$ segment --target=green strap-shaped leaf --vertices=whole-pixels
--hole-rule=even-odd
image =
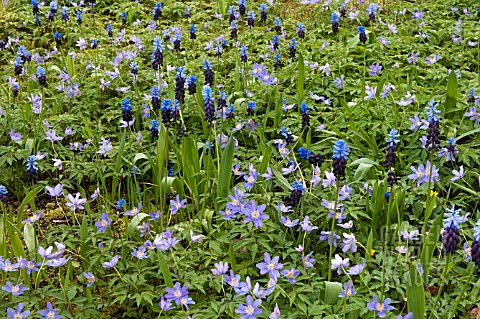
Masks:
[[[164,253],[160,251],[158,254],[159,263],[161,271],[162,272],[166,287],[173,287],[173,282],[172,280],[170,271],[166,260],[163,254]]]
[[[297,106],[299,111],[300,109],[300,105],[303,100],[304,92],[304,85],[305,75],[304,60],[303,55],[299,52],[298,59],[298,71],[297,92]]]
[[[338,282],[325,282],[325,296],[324,300],[326,304],[331,305],[335,305],[339,299],[339,295],[342,290],[342,284]]]
[[[453,70],[449,75],[447,85],[446,99],[445,108],[447,110],[455,108],[456,103],[458,94],[458,86],[456,74]]]
[[[145,213],[140,213],[133,217],[128,226],[128,234],[132,237],[135,233],[136,228],[143,219],[149,215]]]
[[[438,241],[442,227],[442,223],[443,215],[439,214],[435,219],[432,226],[429,231],[424,241],[420,258],[424,270],[423,277],[424,282],[428,282],[428,278],[429,274],[431,260]]]
[[[424,286],[422,278],[417,270],[414,265],[410,265],[410,270],[409,270],[406,290],[408,307],[409,312],[413,312],[413,319],[425,319],[424,313],[425,315],[426,306]]]
[[[232,172],[233,159],[234,155],[234,142],[233,137],[230,137],[227,145],[224,150],[221,161],[219,174],[217,186],[217,197],[222,198],[226,197],[230,188],[230,184]]]
[[[25,243],[30,254],[36,250],[36,242],[35,231],[31,223],[25,223],[24,228],[24,237]]]

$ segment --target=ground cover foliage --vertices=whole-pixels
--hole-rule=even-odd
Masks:
[[[24,2],[4,0],[0,8],[0,248],[1,318],[372,318],[479,318],[480,252],[479,174],[480,112],[480,49],[478,41],[480,10],[472,1],[265,1],[136,1]]]

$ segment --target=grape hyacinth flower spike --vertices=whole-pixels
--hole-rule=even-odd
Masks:
[[[389,167],[395,166],[396,162],[396,156],[397,146],[396,146],[400,141],[396,138],[400,137],[400,133],[399,135],[397,129],[392,129],[387,136],[386,141],[388,143],[386,148],[387,152],[385,161],[383,163],[384,166],[388,168]]]
[[[304,190],[304,185],[302,181],[295,181],[292,186],[293,189],[290,195],[290,202],[293,207],[297,206],[300,201],[301,197],[302,198]]]
[[[306,103],[302,103],[301,105],[302,121],[302,129],[304,129],[308,128],[310,124],[309,107]]]
[[[154,49],[152,55],[151,53],[151,58],[152,68],[158,71],[163,64],[164,53],[164,47],[162,39],[160,37],[156,36],[153,42]]]
[[[214,73],[212,67],[212,66],[208,60],[205,60],[203,63],[205,82],[205,83],[211,87],[213,87],[214,79]]]
[[[359,38],[362,43],[362,44],[366,44],[367,38],[365,28],[363,26],[359,26],[361,27],[358,27]]]
[[[443,214],[446,218],[443,220],[444,224],[442,235],[442,242],[444,246],[444,251],[448,253],[453,253],[455,252],[460,241],[460,236],[459,232],[460,228],[460,224],[465,222],[467,220],[465,216],[460,216],[461,209],[456,209],[454,204],[451,209],[447,209],[447,213]]]
[[[267,18],[267,14],[266,9],[267,11],[267,5],[265,3],[261,3],[260,6],[260,14],[261,16],[260,21],[264,23],[266,22]]]
[[[337,12],[333,12],[331,15],[330,19],[332,24],[332,30],[335,35],[337,33],[339,28],[339,24],[340,18]]]
[[[345,175],[346,164],[348,159],[348,157],[350,154],[350,150],[348,145],[345,141],[341,140],[339,140],[335,142],[333,149],[333,157],[332,155],[333,163],[333,172],[336,178],[339,180]]]
[[[211,126],[213,122],[215,114],[215,110],[213,94],[212,90],[210,86],[206,85],[203,89],[202,95],[204,99],[204,107],[205,119],[209,124],[209,126]]]
[[[471,249],[471,254],[472,260],[478,268],[479,266],[480,268],[480,220],[478,220],[476,224],[476,227],[473,228],[474,234],[473,236],[474,238]]]
[[[427,107],[428,125],[426,146],[431,150],[439,148],[440,144],[440,140],[439,138],[440,134],[439,125],[439,115],[441,111],[437,109],[439,103],[435,103],[435,100],[430,100]]]

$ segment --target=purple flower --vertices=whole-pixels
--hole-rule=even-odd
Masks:
[[[43,216],[44,212],[42,211],[40,212],[34,211],[32,216],[22,221],[25,223],[33,223],[37,221]]]
[[[342,89],[346,83],[345,77],[344,74],[341,74],[341,76],[336,78],[334,81],[334,82],[338,88]]]
[[[412,130],[416,132],[419,128],[426,129],[428,126],[428,122],[425,120],[421,119],[418,117],[418,113],[415,113],[413,118],[409,118],[409,121],[413,123],[412,124],[410,127],[410,130]]]
[[[264,179],[264,180],[268,181],[266,180],[270,180],[274,177],[272,169],[268,166],[267,169],[267,173],[261,174],[261,175]]]
[[[13,141],[17,141],[21,139],[22,139],[23,136],[19,133],[18,132],[14,132],[13,128],[12,130],[11,128],[9,132],[11,140]]]
[[[48,186],[45,187],[48,192],[50,196],[55,197],[57,197],[63,195],[62,190],[64,186],[64,184],[58,184],[54,187]]]
[[[45,316],[41,319],[61,319],[62,317],[63,316],[59,315],[59,311],[58,309],[54,309],[50,301],[46,303],[47,309],[43,310],[39,310],[38,313],[43,316]]]
[[[398,319],[413,319],[413,312],[408,313],[407,315],[403,316],[400,315],[395,318]]]
[[[334,186],[336,185],[336,178],[334,173],[332,172],[325,171],[325,178],[322,183],[322,185],[323,187]]]
[[[234,274],[233,270],[230,270],[230,274],[225,277],[224,280],[227,283],[236,290],[241,288],[246,284],[240,282],[240,275],[238,274]]]
[[[125,216],[136,216],[141,210],[142,202],[140,202],[137,207],[133,207],[133,208],[129,210],[124,213]]]
[[[232,171],[235,176],[240,176],[245,175],[245,173],[241,171],[240,170],[240,165],[241,164],[237,163],[232,167]]]
[[[343,233],[343,235],[345,238],[343,241],[342,250],[345,254],[347,251],[351,251],[353,253],[355,253],[357,250],[357,241],[354,234],[353,233],[351,234]]]
[[[256,228],[262,227],[263,223],[262,224],[262,220],[266,220],[270,218],[269,217],[266,213],[265,215],[264,211],[267,205],[263,204],[257,207],[257,203],[253,200],[252,199],[250,203],[250,207],[244,209],[243,212],[244,213],[246,217],[244,221],[244,223],[250,222],[251,220]]]
[[[61,266],[65,265],[70,258],[71,257],[65,258],[59,257],[59,258],[48,260],[45,264],[52,267],[61,267]]]
[[[110,139],[106,139],[103,137],[101,137],[101,142],[99,143],[100,145],[100,150],[96,152],[101,155],[106,156],[108,152],[112,149],[112,144],[110,141]]]
[[[279,308],[278,309],[278,304],[276,304],[272,313],[270,314],[269,319],[280,319],[281,314]]]
[[[402,231],[401,233],[403,237],[404,240],[411,241],[416,241],[420,239],[417,236],[419,235],[419,231],[418,230],[414,230],[410,232],[406,231]]]
[[[447,147],[442,148],[442,149],[438,154],[438,155],[440,158],[444,156],[446,157],[446,162],[451,161],[455,162],[455,155],[459,153],[459,150],[456,148],[455,147],[456,142],[455,138],[450,138],[447,140],[448,144]]]
[[[71,211],[75,212],[76,209],[84,210],[84,208],[83,204],[85,204],[87,200],[88,199],[80,198],[81,194],[78,192],[77,191],[75,198],[70,194],[67,195],[67,198],[69,202],[65,204],[70,208]]]
[[[88,285],[87,283],[87,287],[91,287],[95,281],[95,279],[94,275],[90,272],[86,273],[88,272],[83,272],[83,276],[87,279]]]
[[[367,85],[366,85],[365,89],[366,97],[365,95],[364,100],[369,100],[374,99],[376,95],[377,87],[371,87]]]
[[[23,287],[21,287],[23,283],[21,281],[19,284],[15,285],[13,285],[13,283],[7,280],[6,285],[7,286],[3,286],[2,289],[3,290],[10,293],[14,296],[23,294],[24,291],[29,290],[29,288]]]
[[[475,121],[475,125],[479,125],[480,123],[480,112],[477,112],[477,108],[476,107],[472,107],[468,110],[470,111],[465,112],[464,116],[468,116],[471,121]]]
[[[173,307],[171,301],[167,300],[166,301],[164,296],[161,296],[161,300],[158,304],[159,306],[163,311],[167,311],[173,309]]]
[[[349,282],[344,283],[343,289],[339,295],[340,298],[348,297],[352,296],[356,294],[356,290],[354,289],[352,280],[347,281]]]
[[[385,311],[393,310],[395,308],[389,305],[392,299],[388,298],[383,301],[384,302],[379,302],[378,297],[374,296],[372,301],[367,304],[367,307],[371,310],[376,311],[378,312],[378,316],[382,318],[386,317],[386,315]]]
[[[57,136],[56,134],[56,130],[49,130],[45,132],[45,133],[47,137],[44,139],[51,141],[52,143],[54,142],[63,140],[63,137]]]
[[[180,200],[178,193],[175,200],[170,200],[170,210],[172,215],[174,215],[178,212],[180,208],[186,208],[186,199]]]
[[[351,192],[352,192],[352,188],[347,185],[344,185],[339,191],[339,200],[344,200],[348,198],[350,198]]]
[[[227,205],[226,209],[220,211],[220,214],[224,216],[225,220],[235,219],[236,217],[237,210],[235,209],[232,210],[228,205]]]
[[[297,225],[299,221],[299,219],[296,219],[292,221],[287,215],[287,217],[281,216],[281,221],[283,225],[290,228],[291,227],[293,227]]]
[[[295,284],[296,282],[295,276],[296,278],[299,274],[300,276],[300,271],[296,269],[293,268],[289,270],[283,270],[282,273],[284,276],[284,278],[288,278],[288,279],[291,284]]]
[[[279,270],[283,268],[283,264],[279,263],[278,264],[279,257],[277,256],[272,259],[271,258],[269,254],[265,252],[264,255],[264,262],[255,264],[257,265],[255,266],[260,270],[260,274],[264,274],[269,273],[270,277],[273,277],[278,278],[279,276]]]
[[[182,303],[182,299],[186,299],[188,296],[188,290],[187,292],[188,286],[186,284],[182,287],[180,283],[176,282],[173,288],[167,287],[165,296],[164,296],[166,300],[171,302],[175,301],[176,304],[179,305]]]
[[[109,262],[105,262],[102,264],[104,268],[111,269],[109,268],[114,268],[117,264],[121,257],[117,255],[113,257]]]
[[[222,263],[224,262],[214,263],[215,268],[213,269],[211,269],[212,274],[215,276],[225,275],[229,269],[229,267],[228,262]]]
[[[249,176],[245,175],[244,176],[245,181],[247,181],[244,184],[245,189],[249,191],[252,189],[256,182],[257,181],[258,173],[257,171],[253,171],[252,173],[251,171]]]
[[[174,247],[180,240],[179,240],[175,237],[173,237],[173,233],[168,229],[163,233],[159,235],[157,235],[154,241],[154,245],[159,249],[164,251]]]
[[[365,260],[362,264],[358,264],[354,266],[350,267],[346,273],[349,275],[358,275],[363,272],[364,269],[366,264],[366,262]]]
[[[132,255],[140,260],[150,257],[146,254],[146,248],[144,246],[140,246],[138,250],[137,250],[134,248],[132,248]]]
[[[309,233],[313,230],[318,229],[318,227],[313,225],[310,221],[308,216],[305,216],[304,220],[300,223],[300,226],[302,230],[308,233]]]
[[[105,232],[107,227],[111,224],[112,221],[108,218],[108,214],[107,213],[103,213],[101,216],[101,219],[95,223],[95,225],[97,228],[97,233],[102,232],[100,233],[104,233]]]
[[[40,270],[37,267],[41,265],[43,263],[39,262],[36,263],[34,259],[30,260],[32,261],[27,261],[26,264],[27,274],[29,275],[33,272],[37,272]]]
[[[240,303],[235,311],[236,313],[241,314],[241,315],[240,319],[255,319],[257,315],[258,315],[263,312],[262,311],[259,307],[261,303],[261,299],[258,299],[254,301],[251,295],[246,296],[246,305],[241,304]]]
[[[312,252],[310,252],[310,253],[305,256],[306,255],[302,255],[302,262],[305,269],[312,268],[314,267],[313,264],[315,261],[316,260],[312,257],[310,256],[314,253]]]
[[[440,59],[442,58],[437,54],[432,55],[434,56],[428,57],[427,56],[426,61],[425,63],[430,65],[434,64]]]
[[[321,235],[319,239],[322,241],[327,240],[328,245],[330,245],[332,237],[331,235],[331,231],[321,231]],[[338,239],[342,238],[334,233],[333,234],[333,247],[337,247],[337,242],[336,244],[337,239]]]
[[[452,170],[452,174],[455,176],[449,180],[453,182],[463,178],[465,174],[464,169],[462,164],[457,172],[457,170]]]
[[[422,164],[420,164],[418,168],[416,168],[413,166],[411,166],[411,170],[414,172],[412,174],[408,175],[408,178],[414,180],[416,179],[417,181],[417,187],[424,183],[424,182],[428,182],[428,178],[426,170],[424,165]]]
[[[370,76],[374,76],[379,75],[382,69],[382,67],[378,62],[377,64],[373,64],[369,66],[370,70],[370,73],[369,71]]]
[[[408,62],[414,64],[418,61],[418,51],[417,53],[413,52],[407,59]]]
[[[416,11],[412,13],[412,17],[417,20],[419,19],[423,19],[424,15],[424,13],[420,11]]]
[[[198,242],[202,240],[203,239],[203,235],[194,235],[193,231],[191,230],[190,229],[190,234],[192,242]]]
[[[349,265],[349,258],[342,259],[340,256],[341,255],[336,254],[334,259],[332,261],[331,269],[333,270],[337,270],[337,272],[339,275],[343,273]]]
[[[23,303],[19,303],[17,306],[16,310],[15,310],[12,308],[8,308],[7,311],[8,319],[24,319],[28,317],[30,313],[30,311],[28,310],[22,312],[22,311],[24,308],[24,307]]]
[[[52,253],[54,247],[50,246],[46,249],[45,249],[41,246],[38,247],[38,252],[41,257],[45,259],[55,259],[61,257],[63,254],[65,249],[65,245],[55,242],[55,244],[58,250],[56,253]]]

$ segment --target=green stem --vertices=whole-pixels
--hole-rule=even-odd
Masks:
[[[334,211],[334,215],[332,218],[331,230],[330,235],[329,259],[328,265],[328,281],[332,280],[331,279],[331,267],[333,248],[334,237],[335,223],[336,222],[335,215],[336,211],[338,202],[338,196],[339,190],[340,178],[337,178],[335,192],[336,192],[335,197]]]
[[[453,310],[449,311],[449,314],[448,319],[453,319],[456,313],[456,311],[461,299],[462,299],[464,294],[472,279],[475,272],[476,267],[474,266],[471,271],[469,276],[464,285],[461,292],[458,296],[455,303]]]
[[[438,293],[435,299],[434,306],[430,309],[436,309],[438,302],[442,293],[443,289],[445,285],[445,277],[448,272],[448,268],[450,261],[451,253],[447,253],[446,258],[445,268],[444,269],[441,276],[442,280],[442,282],[438,291]],[[431,319],[433,315],[434,311],[432,311],[428,319]]]

